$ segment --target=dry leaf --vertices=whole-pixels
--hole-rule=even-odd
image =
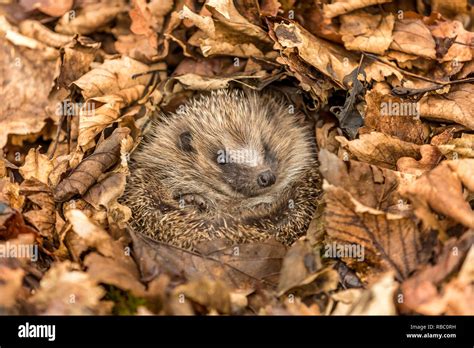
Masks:
[[[474,190],[474,159],[465,159],[457,161],[445,161],[434,169],[426,173],[417,180],[401,188],[401,193],[412,201],[415,207],[415,211],[420,218],[425,217],[425,222],[429,227],[434,224],[430,221],[426,221],[426,213],[430,208],[439,213],[449,217],[469,228],[474,228],[474,212],[463,195],[462,186],[465,185],[470,191]]]
[[[54,315],[68,315],[101,314],[104,309],[104,304],[99,301],[105,295],[105,291],[85,273],[79,270],[78,266],[70,262],[66,261],[61,263],[56,263],[45,275],[41,281],[39,290],[29,299],[29,303],[35,307],[37,314]]]
[[[45,184],[48,184],[48,178],[53,168],[53,165],[46,155],[40,153],[38,149],[31,149],[26,157],[24,165],[19,169],[20,173],[25,180],[31,179],[35,179]]]
[[[54,190],[54,197],[56,201],[66,201],[78,194],[82,195],[96,182],[100,175],[115,164],[119,160],[120,156],[121,141],[127,137],[130,132],[129,128],[117,128],[110,137],[106,139],[98,145],[93,154],[82,161],[67,178],[63,179]]]

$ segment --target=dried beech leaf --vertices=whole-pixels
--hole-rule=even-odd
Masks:
[[[385,16],[381,15],[372,15],[368,13],[360,11],[357,11],[350,14],[347,14],[340,17],[341,24],[340,33],[346,49],[356,51],[363,51],[383,55],[390,45],[392,41],[392,31],[394,27],[395,20],[393,15],[389,14]]]
[[[468,202],[466,202],[462,188],[464,184],[470,191],[474,190],[474,159],[465,159],[456,161],[445,161],[432,170],[426,173],[417,180],[401,188],[401,193],[412,201],[415,207],[415,212],[421,217],[425,217],[426,213],[430,208],[439,213],[449,217],[469,228],[474,228],[474,212]],[[430,226],[430,221],[424,221]]]
[[[53,168],[53,165],[46,155],[40,153],[38,149],[30,149],[27,156],[26,156],[24,165],[19,169],[20,173],[25,180],[32,179],[36,179],[44,184],[48,184],[48,178]]]
[[[35,50],[24,51],[8,42],[0,34],[0,86],[0,98],[2,102],[0,106],[0,148],[5,145],[9,134],[32,134],[39,133],[48,117],[54,118],[55,107],[54,102],[47,100],[54,73],[54,61],[48,60]]]
[[[140,85],[137,85],[132,87],[124,89],[114,94],[88,99],[83,107],[80,111],[78,143],[79,146],[85,146],[91,142],[100,132],[119,118],[120,116],[121,109],[128,106],[142,97],[144,90],[144,86]],[[101,106],[97,107],[96,108],[96,104]]]
[[[106,60],[103,64],[83,75],[73,83],[80,88],[85,99],[113,94],[138,85],[146,85],[150,79],[150,75],[144,75],[133,79],[133,75],[143,73],[150,69],[147,65],[127,57],[123,57],[119,59]]]
[[[52,193],[50,188],[43,183],[36,180],[30,179],[23,181],[20,187],[21,191],[35,206],[39,207],[39,209],[33,209],[26,212],[23,215],[27,221],[31,224],[39,231],[42,236],[52,239],[55,228],[56,220],[55,204]]]
[[[426,96],[420,100],[420,112],[422,117],[443,121],[449,121],[458,123],[467,127],[472,130],[474,130],[474,103],[471,102],[471,97],[474,92],[474,84],[460,84],[452,87],[450,92],[446,95],[430,95]]]
[[[231,288],[244,289],[254,288],[258,286],[266,285],[275,286],[275,277],[278,276],[286,249],[283,245],[272,241],[258,243],[235,245],[225,240],[218,240],[200,245],[202,252],[198,253],[193,252],[155,241],[149,238],[131,231],[134,247],[134,253],[143,275],[147,279],[153,278],[162,271],[192,280],[204,276],[214,280],[221,280]]]
[[[435,41],[431,34],[430,30],[426,26],[420,19],[403,19],[395,21],[395,26],[393,32],[393,41],[390,48],[402,52],[432,59],[436,59]]]
[[[388,270],[394,271],[398,279],[405,279],[416,269],[427,261],[431,253],[432,246],[430,242],[430,236],[418,229],[417,223],[413,219],[373,209],[363,205],[357,201],[345,190],[325,183],[324,187],[327,206],[325,216],[326,230],[331,240],[343,244],[358,244],[364,247],[365,258],[364,263],[371,266],[370,272],[375,273]],[[351,259],[352,266],[361,268],[364,266],[357,264],[357,259]]]
[[[391,169],[395,169],[398,160],[403,157],[409,157],[420,158],[420,148],[418,145],[402,141],[394,137],[391,137],[379,132],[372,132],[368,134],[361,134],[359,139],[348,141],[345,137],[337,136],[336,138],[341,144],[345,148],[359,160],[368,163]]]

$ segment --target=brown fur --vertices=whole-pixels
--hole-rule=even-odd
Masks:
[[[143,142],[132,156],[131,173],[122,201],[132,209],[133,217],[132,224],[135,229],[158,240],[182,247],[191,248],[199,242],[219,238],[226,238],[238,243],[263,240],[272,237],[286,244],[290,244],[305,232],[315,209],[320,188],[314,141],[311,130],[298,124],[297,115],[289,113],[289,106],[273,94],[249,92],[220,90],[190,101],[181,112],[154,124]]]

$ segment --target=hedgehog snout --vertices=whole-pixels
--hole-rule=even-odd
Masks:
[[[258,175],[257,180],[258,185],[263,188],[268,187],[274,184],[276,180],[276,178],[272,171],[270,170],[266,170]]]

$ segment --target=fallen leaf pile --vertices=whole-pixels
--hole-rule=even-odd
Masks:
[[[289,314],[303,315],[394,314],[457,315],[474,314],[474,85],[474,8],[468,0],[446,1],[336,0],[332,1],[272,0],[126,0],[86,1],[7,0],[0,2],[0,145],[3,155],[0,162],[0,314]],[[195,93],[229,87],[280,90],[292,105],[314,121],[324,196],[306,235],[288,248],[273,241],[238,245],[222,240],[200,244],[195,251],[182,250],[138,235],[129,226],[132,211],[120,202],[129,172],[128,161],[151,120],[176,110]]]

